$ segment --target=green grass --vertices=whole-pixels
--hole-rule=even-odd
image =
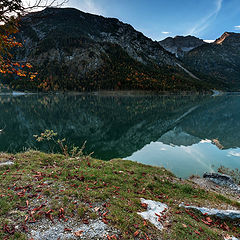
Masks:
[[[2,229],[6,222],[9,226],[23,223],[30,210],[35,208],[47,201],[46,206],[42,207],[41,211],[46,212],[52,209],[52,217],[58,221],[59,209],[63,208],[65,217],[78,221],[99,218],[99,214],[93,210],[95,205],[100,206],[107,214],[103,217],[107,223],[120,231],[119,239],[136,239],[133,234],[138,231],[137,238],[142,239],[159,239],[159,238],[172,240],[183,239],[221,239],[226,233],[236,235],[240,233],[239,227],[234,227],[234,223],[226,222],[230,227],[228,233],[218,226],[210,227],[201,221],[197,221],[183,210],[178,207],[180,203],[218,208],[229,205],[239,207],[239,204],[221,195],[208,192],[197,187],[188,181],[180,180],[163,168],[153,167],[119,159],[112,160],[107,162],[86,157],[70,159],[58,154],[47,154],[35,151],[28,152],[12,155],[4,155],[4,159],[13,158],[16,164],[8,167],[0,167],[0,224]],[[162,202],[171,207],[166,217],[170,224],[161,232],[148,222],[144,221],[136,212],[146,211],[141,205],[140,198],[149,199]],[[26,233],[20,229],[12,235],[5,231],[0,230],[0,239],[7,237],[11,239],[25,239]],[[45,215],[35,215],[36,221],[40,221]],[[199,213],[193,213],[200,219],[205,219]],[[30,224],[27,219],[26,225]]]

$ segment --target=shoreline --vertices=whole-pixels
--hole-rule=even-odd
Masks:
[[[214,93],[214,90],[202,91],[167,91],[147,90],[139,90],[135,89],[131,90],[108,90],[102,89],[98,90],[86,91],[34,91],[30,91],[26,89],[19,90],[11,89],[12,92],[7,93],[9,92],[3,94],[11,94],[15,93],[24,94],[65,94],[82,95],[87,94],[100,95],[118,95],[122,96],[129,95],[157,95],[194,95],[192,94],[201,95],[210,95]]]
[[[239,92],[233,91],[229,91],[215,90],[213,89],[209,91],[165,91],[143,90],[113,90],[81,91],[83,92],[77,91],[47,91],[49,92],[43,91],[34,91],[22,90],[16,91],[18,90],[12,90],[12,92],[4,92],[0,93],[0,96],[9,95],[17,96],[28,95],[42,94],[45,95],[59,94],[68,95],[76,95],[74,96],[83,95],[89,95],[102,96],[100,97],[107,96],[115,96],[119,97],[124,96],[128,97],[145,96],[168,96],[177,95],[182,96],[201,95],[205,96],[203,95],[214,97],[216,97],[228,95],[236,95],[240,94],[240,90]]]

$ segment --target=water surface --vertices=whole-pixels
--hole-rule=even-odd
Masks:
[[[101,159],[108,160],[114,158],[124,158],[156,166],[164,166],[180,177],[187,177],[193,174],[201,174],[206,171],[215,171],[221,165],[232,168],[240,168],[240,96],[235,94],[213,97],[209,96],[191,95],[184,96],[180,95],[159,96],[155,95],[131,94],[91,94],[65,95],[60,94],[50,95],[21,95],[17,94],[11,95],[1,94],[0,99],[0,129],[4,129],[0,133],[0,151],[16,152],[25,150],[29,148],[50,151],[47,143],[37,143],[32,135],[41,133],[46,129],[52,129],[59,134],[59,138],[68,138],[68,144],[80,146],[87,140],[86,151],[90,152],[94,151],[94,156]],[[220,145],[216,146],[212,141],[217,139]],[[54,147],[54,151],[60,150]]]

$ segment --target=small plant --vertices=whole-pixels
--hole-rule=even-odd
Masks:
[[[85,141],[82,146],[81,148],[76,146],[73,146],[71,150],[70,149],[71,157],[80,157],[84,156],[83,152],[85,148],[86,144],[86,141]]]
[[[84,155],[83,151],[84,151],[86,143],[86,140],[84,143],[81,147],[73,146],[69,151],[69,148],[67,144],[65,144],[66,140],[65,138],[61,139],[57,139],[57,136],[58,134],[52,130],[48,130],[48,129],[39,135],[33,135],[36,139],[37,142],[44,142],[42,141],[52,142],[57,145],[58,145],[62,152],[62,154],[66,156],[67,157],[71,157],[76,158],[83,157]],[[53,149],[49,143],[48,145],[49,147],[52,152],[53,152]],[[87,156],[89,157],[94,153],[92,153]]]
[[[36,139],[37,142],[40,142],[47,141],[48,143],[52,141],[53,142],[59,146],[63,154],[67,157],[69,157],[68,150],[68,149],[67,145],[64,145],[65,140],[66,142],[65,138],[63,139],[56,139],[56,137],[58,134],[52,130],[48,130],[48,129],[39,135],[41,136],[35,135],[33,135]],[[53,152],[53,148],[48,144],[49,147],[52,152]]]
[[[45,130],[45,132],[41,133],[40,136],[36,135],[33,136],[37,139],[35,140],[39,142],[46,140],[51,141],[49,140],[54,140],[54,137],[57,136],[57,132],[56,134],[53,130]]]

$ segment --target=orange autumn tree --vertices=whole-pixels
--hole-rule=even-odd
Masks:
[[[17,26],[18,19],[22,10],[22,4],[20,0],[1,0],[0,3],[0,73],[6,74],[7,73],[15,73],[20,76],[26,76],[26,71],[22,70],[26,67],[19,64],[20,63],[12,62],[12,58],[11,49],[15,47],[22,47],[21,43],[17,42],[13,36],[12,35],[16,33],[18,30],[18,24]],[[30,63],[27,66],[31,67]]]
[[[35,78],[37,73],[31,72],[32,65],[30,63],[22,62],[17,62],[13,60],[12,49],[18,47],[22,47],[22,44],[18,42],[14,36],[14,34],[18,32],[18,24],[21,17],[30,12],[35,10],[53,6],[58,7],[64,4],[67,1],[65,0],[58,4],[55,0],[50,1],[46,0],[37,0],[31,4],[23,1],[25,0],[0,0],[0,73],[5,74],[15,74],[21,77],[27,77],[31,79]]]
[[[16,41],[15,37],[11,35],[14,34],[18,31],[15,19],[12,19],[11,21],[4,25],[0,25],[0,73],[5,74],[15,74],[22,77],[28,77],[32,80],[36,75],[37,74],[30,71],[28,70],[33,67],[28,63],[21,63],[13,61],[12,60],[13,56],[11,53],[11,49],[17,47],[22,47],[22,44]]]

